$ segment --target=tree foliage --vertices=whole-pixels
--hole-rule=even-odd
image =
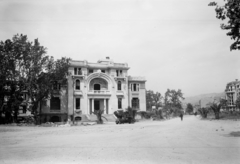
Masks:
[[[186,112],[189,114],[193,113],[193,105],[190,103],[187,104]]]
[[[208,115],[209,109],[207,108],[201,108],[199,109],[198,110],[198,111],[202,118],[207,118],[207,113]]]
[[[47,55],[46,48],[40,44],[37,38],[32,42],[28,41],[27,35],[20,35],[16,34],[12,39],[7,39],[5,42],[1,41],[0,44],[0,63],[1,61],[0,70],[0,104],[1,108],[0,112],[10,117],[13,113],[16,117],[18,114],[18,109],[20,104],[24,101],[22,97],[23,90],[28,94],[29,98],[25,103],[29,106],[32,113],[36,116],[38,115],[37,110],[39,103],[44,99],[48,98],[53,92],[52,82],[59,80],[66,83],[66,78],[69,58],[64,58],[54,61],[54,58]],[[10,120],[6,122],[12,122]]]
[[[184,99],[182,91],[179,88],[177,91],[173,89],[174,90],[167,89],[166,93],[165,91],[164,104],[164,108],[165,112],[176,114],[178,115],[179,114],[183,111],[181,111],[182,109],[182,104],[181,100],[183,100]]]
[[[159,107],[162,107],[162,102],[163,98],[161,94],[161,93],[158,92],[154,93],[154,91],[150,90],[146,92],[146,96],[147,108],[148,110],[153,108],[151,107],[154,106],[156,107],[157,110]]]
[[[220,117],[220,110],[222,105],[220,104],[222,103],[216,104],[218,103],[212,103],[212,105],[210,107],[213,111],[215,115],[215,119],[219,119]]]
[[[230,47],[230,50],[240,50],[240,1],[238,0],[226,0],[225,4],[222,6],[219,5],[215,2],[213,2],[209,3],[209,6],[215,6],[216,18],[222,20],[228,19],[227,20],[227,22],[222,24],[221,25],[221,29],[226,30],[228,30],[227,35],[228,36],[234,41]]]
[[[223,108],[227,107],[227,100],[226,99],[222,99],[222,97],[219,101],[215,101],[211,103],[210,104],[210,109],[214,112],[215,118],[216,119],[220,119],[220,110]]]

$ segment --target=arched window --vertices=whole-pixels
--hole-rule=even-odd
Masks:
[[[100,84],[94,84],[94,90],[101,90],[101,88]]]
[[[118,90],[121,90],[121,81],[118,81]]]
[[[76,80],[75,90],[76,88],[76,90],[80,90],[80,80]]]

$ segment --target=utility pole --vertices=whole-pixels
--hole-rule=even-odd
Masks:
[[[75,124],[74,111],[74,92],[75,88],[74,83],[74,76],[72,76],[73,84],[73,126]]]

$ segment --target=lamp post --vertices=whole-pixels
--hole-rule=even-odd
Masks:
[[[74,81],[74,76],[72,76],[73,84],[73,126],[75,124],[74,111],[74,88],[75,90]]]

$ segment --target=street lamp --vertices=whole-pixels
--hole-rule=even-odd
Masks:
[[[74,82],[74,76],[72,76],[73,84],[73,126],[75,124],[74,111],[74,95],[75,83],[74,84],[75,80]]]

